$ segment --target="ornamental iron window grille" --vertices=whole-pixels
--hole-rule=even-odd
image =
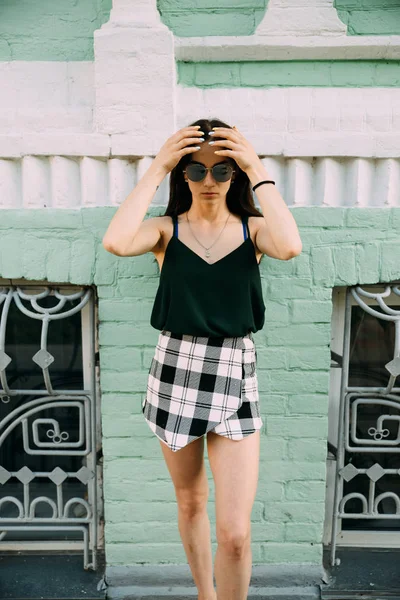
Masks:
[[[42,285],[26,283],[19,285],[0,285],[0,550],[83,550],[84,569],[96,569],[96,556],[100,541],[101,498],[99,457],[101,457],[99,413],[97,406],[98,375],[95,362],[97,341],[95,335],[96,309],[93,289],[89,287]]]
[[[331,565],[339,564],[336,554],[337,545],[380,547],[399,547],[400,541],[400,283],[376,286],[355,286],[342,290],[336,290],[336,314],[332,320],[332,364],[331,377],[330,428],[328,444],[328,487],[325,537],[331,546]],[[342,317],[343,327],[338,327]]]

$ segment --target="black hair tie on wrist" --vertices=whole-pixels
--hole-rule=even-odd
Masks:
[[[275,185],[275,181],[269,180],[264,180],[259,182],[252,187],[253,192],[255,191],[257,187],[261,185],[270,183]]]

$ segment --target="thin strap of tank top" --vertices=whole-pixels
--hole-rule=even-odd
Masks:
[[[246,216],[242,217],[242,223],[244,235],[244,239],[246,240],[247,238],[247,234],[250,238],[250,233],[248,223],[248,218],[249,217]],[[172,216],[174,228],[173,232],[173,236],[178,237],[178,221],[177,216]]]
[[[174,237],[178,237],[178,222],[177,217],[178,216],[174,215],[172,217],[174,227],[173,234]]]
[[[250,233],[248,223],[248,217],[247,215],[243,217],[242,216],[242,221],[244,236],[245,241],[247,238],[247,233],[250,238]],[[247,228],[247,232],[246,230]]]

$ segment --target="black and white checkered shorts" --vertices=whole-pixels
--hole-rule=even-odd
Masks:
[[[260,414],[256,361],[257,355],[252,332],[242,337],[222,337],[216,338],[174,334],[168,331],[161,331],[150,367],[146,394],[142,404],[142,411],[151,430],[175,452],[210,431],[235,440],[240,440],[260,429],[263,423]]]

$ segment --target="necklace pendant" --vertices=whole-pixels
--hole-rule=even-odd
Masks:
[[[210,253],[209,250],[206,250],[205,253],[206,258],[209,258],[210,257]]]

